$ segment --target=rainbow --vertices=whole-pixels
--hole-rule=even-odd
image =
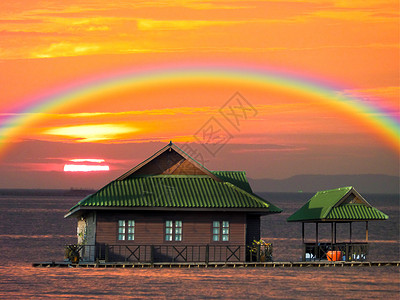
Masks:
[[[37,113],[49,112],[55,109],[59,109],[66,105],[72,104],[76,101],[83,101],[87,98],[97,94],[114,91],[131,86],[139,86],[171,82],[202,81],[216,81],[245,83],[262,86],[268,88],[275,88],[317,98],[327,105],[335,106],[349,113],[370,126],[399,152],[400,150],[399,136],[400,132],[398,113],[395,109],[391,111],[380,106],[378,101],[371,102],[360,96],[354,95],[349,95],[344,92],[346,89],[340,86],[334,86],[318,80],[292,73],[275,70],[237,64],[233,65],[210,65],[183,64],[179,65],[164,65],[139,69],[127,69],[83,79],[54,88],[30,98],[17,101],[21,106],[11,113],[0,123],[0,154],[5,151],[8,140],[13,136],[17,136],[20,131],[28,127],[30,123],[38,119]]]

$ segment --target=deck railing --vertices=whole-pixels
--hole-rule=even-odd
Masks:
[[[118,245],[98,244],[96,245],[66,245],[66,258],[73,262],[88,261],[121,262],[143,263],[166,262],[201,262],[205,263],[216,262],[272,261],[272,244],[268,252],[260,248],[255,249],[244,245]]]
[[[303,261],[315,261],[328,260],[335,261],[339,260],[344,261],[364,261],[367,259],[369,247],[368,243],[338,243],[334,244],[330,243],[303,243]]]

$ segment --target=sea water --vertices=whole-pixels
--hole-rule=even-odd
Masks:
[[[267,268],[165,269],[101,269],[69,268],[35,268],[31,266],[32,262],[43,261],[62,261],[64,253],[63,245],[76,242],[76,221],[72,219],[64,219],[63,215],[83,197],[65,196],[61,194],[32,193],[0,195],[0,299],[46,298],[53,299],[75,298],[90,299],[120,298],[181,299],[225,299],[310,298],[375,299],[379,298],[400,299],[400,278],[399,267],[293,268]],[[302,193],[295,194],[270,193],[259,195],[285,210],[280,214],[262,217],[262,235],[265,241],[274,243],[274,261],[299,261],[301,254],[301,223],[286,223],[286,218],[305,203],[313,195]],[[399,195],[363,195],[372,205],[389,215],[390,219],[385,221],[369,222],[369,240],[370,246],[369,261],[399,260]],[[365,223],[353,224],[352,233],[353,241],[365,241]],[[339,242],[349,240],[349,225],[340,224],[337,229]],[[319,239],[330,241],[330,226],[320,226]],[[306,239],[312,242],[315,237],[315,226],[306,225]]]

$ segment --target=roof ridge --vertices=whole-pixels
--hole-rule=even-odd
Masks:
[[[190,161],[195,167],[199,169],[213,179],[217,181],[220,181],[221,179],[213,173],[187,153],[175,144],[170,141],[168,145],[165,146],[161,149],[146,159],[117,178],[116,180],[124,180],[129,177],[144,166],[168,150],[168,149],[173,150],[181,156],[186,160]]]
[[[125,179],[125,180],[137,178],[163,178],[168,177],[177,178],[181,177],[182,178],[188,177],[201,178],[208,178],[212,179],[211,177],[205,174],[196,175],[194,174],[158,174],[156,175],[137,175],[133,177]]]
[[[213,172],[233,172],[242,173],[246,173],[246,171],[242,171],[241,169],[241,171],[235,170],[216,170],[214,171],[210,171]]]
[[[342,187],[334,189],[328,190],[326,191],[328,192],[339,191],[343,190],[347,192],[339,199],[333,204],[332,204],[329,206],[327,208],[325,212],[322,216],[322,218],[327,218],[327,217],[331,212],[334,207],[346,197],[351,193],[354,188],[352,187],[354,186],[351,186],[347,187]]]
[[[207,168],[202,164],[200,163],[190,155],[186,152],[183,150],[178,146],[170,141],[170,144],[168,144],[172,147],[173,146],[177,148],[186,155],[192,160],[201,166],[209,172],[211,173],[214,171],[212,171]]]
[[[144,160],[139,163],[117,178],[116,180],[123,180],[130,176],[132,171],[133,170],[137,169],[140,165],[145,165],[145,162],[151,161],[153,158],[157,157],[160,153],[164,152],[166,148],[171,147],[170,144],[172,143],[170,140],[170,143],[154,153],[151,156]]]
[[[339,191],[343,189],[344,191],[344,189],[348,189],[350,190],[354,188],[353,186],[349,186],[345,187],[341,187],[333,189],[325,190],[317,191],[316,194],[330,192],[335,191]]]

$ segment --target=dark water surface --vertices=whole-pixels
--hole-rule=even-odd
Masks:
[[[35,261],[63,261],[63,244],[76,242],[76,224],[74,219],[63,219],[63,215],[77,202],[83,197],[72,196],[20,195],[16,196],[0,195],[0,299],[53,298],[73,298],[96,299],[113,298],[198,299],[241,299],[296,298],[389,299],[400,299],[400,275],[398,267],[328,268],[273,268],[207,269],[115,269],[33,268],[30,264]],[[274,243],[274,261],[299,261],[301,253],[301,225],[296,223],[287,223],[285,219],[307,201],[313,195],[307,194],[261,194],[265,198],[285,210],[282,214],[262,218],[262,235],[265,240]],[[374,261],[391,260],[399,260],[399,195],[363,195],[371,204],[389,215],[390,220],[379,222],[370,222],[369,227],[370,254],[369,259]],[[353,239],[363,241],[365,237],[365,223],[353,224]],[[348,241],[348,226],[338,226],[338,241]],[[320,236],[329,240],[330,226],[320,226]],[[309,225],[306,229],[306,237],[310,240],[316,235],[313,226]]]

